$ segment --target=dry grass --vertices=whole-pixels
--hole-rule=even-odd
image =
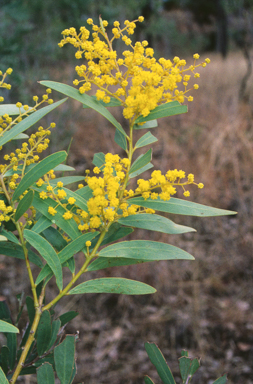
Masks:
[[[238,94],[241,81],[247,66],[239,54],[232,54],[224,61],[215,55],[211,55],[211,64],[201,72],[201,83],[187,114],[161,120],[158,128],[151,132],[160,139],[153,150],[153,164],[164,171],[170,168],[178,168],[194,173],[197,181],[205,183],[204,190],[192,190],[190,200],[205,204],[238,211],[238,216],[202,219],[174,216],[176,222],[195,227],[199,232],[176,236],[141,231],[137,231],[137,237],[167,242],[181,247],[196,257],[194,262],[181,261],[153,263],[98,272],[95,276],[122,276],[140,280],[156,287],[158,291],[156,295],[141,297],[127,297],[112,295],[89,295],[70,301],[66,299],[55,310],[77,309],[81,315],[69,325],[68,332],[80,331],[80,341],[77,346],[78,375],[76,383],[84,382],[91,384],[102,382],[106,384],[143,383],[143,374],[148,374],[156,381],[156,376],[144,350],[144,341],[156,342],[162,350],[173,371],[178,378],[177,359],[182,348],[187,348],[192,356],[202,356],[202,367],[195,382],[209,383],[223,373],[228,371],[231,382],[236,383],[252,384],[253,330],[253,291],[252,280],[253,252],[252,196],[253,122],[253,88],[251,84],[247,91],[247,102],[239,105]],[[114,131],[107,122],[92,112],[88,113],[74,105],[76,118],[67,117],[65,123],[75,132],[70,161],[81,171],[90,166],[93,153],[112,151]],[[0,278],[4,294],[9,297],[7,289],[10,281]],[[16,282],[23,277],[18,262],[15,266]],[[4,267],[0,274],[7,274]],[[26,283],[20,281],[19,288]],[[2,264],[9,263],[4,258]]]

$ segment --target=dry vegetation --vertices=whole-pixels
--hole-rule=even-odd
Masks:
[[[155,381],[159,382],[144,350],[144,341],[156,342],[163,352],[174,373],[178,377],[177,359],[182,348],[187,348],[192,357],[201,356],[202,364],[195,382],[208,384],[224,372],[228,372],[230,383],[253,384],[253,369],[252,365],[253,351],[253,291],[252,278],[253,256],[252,192],[253,128],[253,94],[252,77],[243,103],[238,103],[238,94],[241,80],[247,67],[240,54],[232,54],[224,61],[216,56],[211,56],[211,65],[201,72],[200,89],[195,92],[194,102],[190,104],[188,114],[161,120],[158,127],[151,132],[160,139],[154,147],[153,160],[155,167],[164,170],[176,168],[195,173],[196,180],[205,184],[204,190],[192,190],[190,199],[195,202],[238,211],[238,215],[221,218],[203,218],[173,217],[174,221],[197,228],[197,233],[173,236],[142,231],[138,231],[137,237],[169,242],[181,247],[195,256],[195,262],[182,261],[151,263],[98,272],[92,276],[122,276],[140,280],[156,287],[158,292],[153,296],[134,297],[95,294],[63,301],[55,311],[78,310],[79,314],[66,331],[75,332],[78,328],[81,338],[77,346],[78,375],[75,383],[106,384],[143,383],[143,374],[149,374]],[[75,120],[66,112],[66,120],[75,136],[69,162],[75,165],[79,172],[90,166],[93,153],[112,151],[114,130],[103,120],[94,113],[85,111],[75,105]],[[14,307],[14,300],[10,300],[11,295],[25,288],[26,275],[21,262],[1,257],[1,290]],[[19,383],[35,382],[28,379]]]

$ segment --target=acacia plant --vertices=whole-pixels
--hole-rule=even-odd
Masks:
[[[73,84],[79,88],[50,81],[41,82],[47,89],[41,101],[34,95],[34,107],[19,103],[0,106],[0,145],[4,153],[0,171],[0,214],[1,234],[0,253],[9,257],[14,257],[24,260],[32,296],[19,297],[20,310],[15,321],[5,301],[0,303],[0,330],[6,337],[6,344],[1,347],[0,383],[15,383],[20,375],[37,373],[37,382],[53,384],[56,374],[62,384],[72,383],[76,372],[75,353],[76,335],[64,337],[63,326],[75,316],[77,312],[70,312],[58,317],[54,306],[65,296],[90,293],[151,294],[157,290],[145,283],[124,278],[100,278],[89,280],[89,272],[106,268],[161,260],[182,259],[194,260],[192,255],[176,247],[165,243],[144,240],[118,241],[138,228],[172,234],[179,234],[193,231],[195,229],[176,224],[166,217],[159,215],[157,211],[168,213],[198,216],[214,216],[234,214],[232,212],[206,206],[173,197],[181,187],[186,198],[191,194],[187,188],[191,185],[203,188],[203,183],[194,181],[194,175],[177,169],[169,170],[164,174],[159,170],[154,170],[148,179],[137,178],[140,174],[152,168],[152,150],[136,155],[140,149],[158,140],[149,130],[157,126],[157,118],[188,112],[183,100],[193,101],[190,91],[198,88],[198,84],[189,85],[190,80],[199,78],[198,67],[205,67],[210,59],[197,63],[200,55],[194,54],[193,64],[187,66],[186,61],[176,57],[172,61],[162,58],[157,61],[147,41],[133,43],[131,39],[137,21],[142,22],[143,16],[132,22],[126,21],[122,27],[115,20],[111,39],[106,32],[107,22],[100,20],[100,25],[95,25],[92,19],[87,19],[88,27],[82,27],[78,34],[74,28],[64,30],[60,48],[70,42],[76,49],[75,57],[82,63],[76,69],[78,77]],[[110,153],[98,153],[93,156],[93,175],[87,170],[84,176],[63,176],[62,172],[75,170],[66,164],[67,152],[60,151],[43,158],[41,153],[48,148],[50,134],[56,124],[52,123],[47,128],[39,127],[36,132],[32,127],[44,116],[67,100],[67,97],[55,103],[49,96],[51,88],[97,111],[115,126],[115,141],[125,152],[125,157]],[[127,132],[105,107],[121,106],[128,125]],[[50,302],[46,297],[47,283],[54,278],[58,292]],[[17,336],[21,313],[25,305],[27,310],[27,325],[21,336]],[[119,58],[113,46],[116,39],[121,39],[127,48]],[[12,152],[2,146],[12,140],[23,143]],[[4,80],[12,73],[9,68],[1,77],[0,87],[11,88]],[[93,85],[98,88],[93,97],[86,94]],[[147,130],[141,138],[135,139],[136,130]],[[75,262],[77,258],[85,261],[79,269]],[[79,278],[86,273],[88,278],[81,284]],[[29,136],[23,132],[30,129]],[[69,268],[70,274],[63,267]]]

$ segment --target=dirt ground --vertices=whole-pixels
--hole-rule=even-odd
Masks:
[[[153,163],[155,168],[164,171],[175,168],[194,173],[197,181],[206,184],[203,190],[191,189],[190,201],[237,211],[238,215],[219,218],[195,218],[180,216],[168,216],[177,223],[194,227],[198,232],[176,236],[154,233],[141,230],[134,232],[128,239],[146,239],[167,242],[184,249],[195,257],[195,261],[180,261],[148,263],[142,265],[117,268],[92,273],[89,278],[115,276],[137,279],[157,288],[157,294],[144,296],[125,296],[98,294],[76,296],[70,300],[66,298],[56,307],[56,312],[60,314],[70,310],[77,310],[80,314],[66,328],[67,333],[79,332],[79,341],[77,345],[77,376],[74,383],[137,384],[144,382],[144,375],[148,374],[156,383],[161,382],[147,356],[144,347],[146,341],[157,343],[175,375],[176,382],[180,383],[177,360],[182,349],[188,349],[190,357],[201,357],[201,367],[192,382],[210,384],[219,376],[227,372],[230,384],[253,384],[253,238],[252,203],[253,181],[252,163],[253,157],[253,83],[251,78],[243,101],[237,101],[240,84],[247,67],[240,54],[231,54],[225,61],[213,55],[209,67],[201,71],[200,88],[194,95],[194,102],[190,104],[188,114],[162,119],[152,132],[159,140],[153,147]],[[114,129],[108,123],[94,113],[83,109],[74,104],[74,119],[65,111],[65,122],[74,136],[68,164],[75,166],[79,174],[90,168],[94,152],[117,152],[113,144]],[[1,295],[6,297],[12,308],[16,307],[14,296],[22,290],[27,291],[27,278],[23,263],[0,256]],[[18,383],[27,384],[36,382],[35,378],[24,377]],[[52,284],[48,297],[53,296],[55,288]],[[121,112],[112,110],[117,118]],[[71,83],[71,74],[66,82]]]

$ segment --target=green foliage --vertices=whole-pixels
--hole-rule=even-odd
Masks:
[[[176,383],[172,373],[160,349],[153,343],[145,343],[145,348],[149,358],[151,362],[155,367],[159,376],[164,384],[174,384]],[[192,359],[188,357],[188,351],[182,351],[181,356],[183,356],[179,358],[179,368],[182,381],[182,384],[189,384],[191,381],[193,376],[200,367],[200,361],[196,358]],[[227,380],[226,374],[214,381],[213,384],[226,384]],[[154,384],[154,382],[147,376],[144,377],[145,384]]]

